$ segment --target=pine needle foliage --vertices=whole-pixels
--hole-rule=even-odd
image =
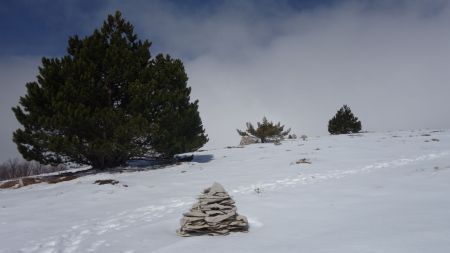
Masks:
[[[68,41],[67,55],[60,58],[43,58],[37,81],[26,83],[27,94],[20,98],[19,105],[13,108],[16,118],[22,126],[14,132],[13,139],[24,158],[28,160],[35,160],[45,164],[72,162],[91,165],[95,168],[104,169],[124,164],[130,158],[143,156],[150,153],[168,157],[178,153],[193,151],[201,147],[207,140],[198,111],[198,101],[190,102],[190,88],[186,86],[188,79],[181,61],[161,54],[152,59],[150,52],[151,42],[138,40],[132,25],[123,19],[119,11],[113,15],[109,15],[101,27],[82,39],[77,36],[70,37]]]
[[[266,117],[263,117],[262,122],[257,122],[257,127],[255,128],[252,123],[248,122],[246,124],[247,130],[241,130],[237,129],[238,134],[241,136],[252,136],[260,139],[262,143],[264,143],[270,140],[278,139],[282,139],[289,134],[291,129],[284,130],[284,125],[281,125],[279,121],[277,124],[272,122],[268,121]]]
[[[333,118],[329,120],[328,126],[328,130],[330,134],[336,135],[339,134],[347,134],[360,132],[362,128],[361,123],[358,119],[351,111],[350,107],[346,105],[343,105],[337,112]]]

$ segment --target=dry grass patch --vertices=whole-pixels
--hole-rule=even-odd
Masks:
[[[78,178],[77,176],[73,175],[65,175],[61,176],[58,176],[47,179],[46,182],[50,184],[53,184],[66,181],[70,181],[75,179]]]
[[[72,174],[65,174],[63,175],[59,175],[44,177],[39,178],[33,177],[26,177],[13,180],[5,181],[4,183],[0,184],[0,189],[15,189],[23,187],[30,185],[41,183],[44,183],[53,184],[61,182],[68,181],[78,178],[79,177]]]
[[[19,187],[19,180],[9,180],[11,181],[7,181],[1,184],[0,185],[0,189],[17,188]]]

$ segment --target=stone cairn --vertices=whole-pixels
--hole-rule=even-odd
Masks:
[[[190,211],[183,214],[183,217],[180,222],[181,228],[176,232],[181,236],[187,236],[202,235],[206,234],[211,235],[226,235],[232,232],[247,232],[249,227],[246,217],[241,215],[237,214],[236,210],[235,203],[222,186],[218,183],[214,183],[212,186],[204,190],[202,194],[198,198],[198,202],[194,203]]]

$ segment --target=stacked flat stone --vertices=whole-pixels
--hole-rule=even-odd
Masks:
[[[218,183],[214,183],[212,186],[204,190],[202,194],[198,198],[198,202],[194,204],[189,212],[183,214],[183,217],[180,222],[181,228],[176,232],[182,236],[205,235],[226,235],[232,232],[247,232],[249,227],[246,217],[241,215],[237,214],[236,210],[235,203],[222,186]]]

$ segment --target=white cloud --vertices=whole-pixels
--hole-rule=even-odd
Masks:
[[[363,129],[378,131],[393,129],[436,128],[450,128],[450,108],[447,101],[450,90],[450,29],[450,9],[447,1],[352,1],[301,11],[294,11],[285,3],[262,1],[225,1],[221,4],[195,9],[182,9],[165,1],[123,2],[119,1],[98,12],[98,23],[89,25],[96,28],[107,14],[117,9],[122,10],[124,17],[133,23],[141,39],[148,38],[154,42],[153,53],[166,52],[183,60],[189,76],[189,84],[192,88],[192,98],[200,100],[200,113],[210,139],[209,147],[235,145],[240,141],[235,129],[244,127],[246,121],[254,122],[266,116],[271,120],[280,121],[296,133],[313,135],[326,134],[327,122],[341,105],[348,104],[362,121]],[[22,91],[24,83],[35,79],[36,64],[9,64],[2,61],[2,89],[12,89],[11,95],[1,95],[10,101],[6,107],[2,106],[1,116],[6,122],[14,122],[10,109]],[[1,136],[3,142],[10,137],[4,132],[14,128],[12,123],[8,123]],[[10,150],[16,147],[11,145],[1,150]]]
[[[161,48],[186,58],[185,63],[190,79],[193,96],[199,99],[201,115],[210,138],[210,146],[220,146],[236,144],[239,139],[234,129],[244,127],[245,122],[260,120],[265,114],[268,118],[284,123],[298,133],[325,134],[328,120],[342,104],[349,104],[355,113],[362,121],[364,130],[376,130],[426,128],[450,128],[449,107],[446,102],[450,89],[450,73],[447,69],[450,64],[450,14],[448,5],[443,1],[427,2],[381,1],[376,5],[369,2],[352,2],[295,13],[284,5],[272,5],[268,14],[266,2],[260,7],[256,1],[245,5],[227,2],[220,8],[213,9],[209,14],[189,15],[171,6],[160,3],[146,7],[122,6],[137,22],[136,26],[145,27],[143,37],[152,38],[152,34],[165,44]]]
[[[19,97],[25,95],[25,84],[35,79],[37,72],[37,67],[40,60],[33,57],[5,57],[0,59],[0,85],[1,89],[0,96],[0,117],[1,121],[0,134],[0,163],[12,158],[19,157],[15,144],[12,141],[12,134],[19,126],[19,125],[11,109],[13,106],[17,106],[19,102]]]

